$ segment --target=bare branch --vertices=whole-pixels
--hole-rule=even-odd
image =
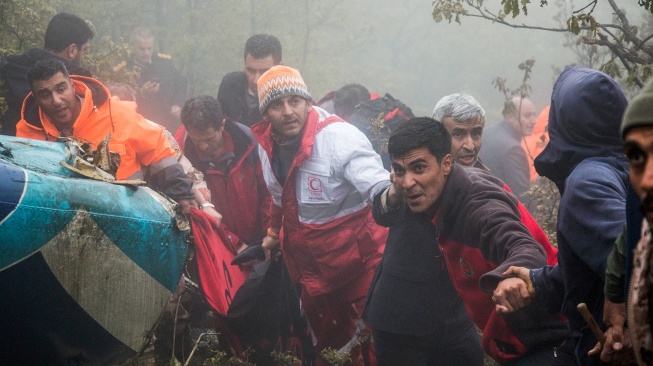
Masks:
[[[556,32],[566,32],[569,30],[565,28],[552,28],[536,26],[528,25],[522,23],[521,25],[507,22],[500,16],[491,12],[487,8],[483,8],[479,5],[475,5],[471,2],[467,1],[468,5],[473,8],[477,10],[479,14],[469,14],[466,16],[473,17],[482,18],[488,20],[513,28],[522,29],[530,29],[547,31]]]
[[[649,47],[644,47],[644,43],[637,35],[633,30],[626,15],[622,9],[616,4],[615,0],[607,0],[622,25],[619,29],[624,33],[624,37],[626,41],[633,44],[637,46],[637,49],[640,49],[646,53],[653,58],[653,48]]]
[[[606,35],[599,34],[599,40],[596,40],[596,42],[602,42],[598,44],[608,47],[619,60],[629,73],[630,75],[632,72],[632,68],[630,64],[629,59],[630,54],[622,52],[622,48],[608,41]],[[633,81],[638,87],[643,88],[643,82],[636,76],[634,76]]]
[[[599,39],[594,39],[584,38],[583,40],[586,44],[604,46],[608,47],[611,51],[621,56],[627,60],[634,63],[642,64],[646,64],[650,63],[650,57],[643,57],[639,56],[636,52],[633,52],[624,46],[614,34],[607,32],[616,42],[611,41],[606,35],[602,34],[598,34]]]
[[[600,47],[612,53],[612,60],[604,63],[602,67],[609,67],[620,76],[618,69],[623,68],[628,71],[628,83],[633,83],[642,87],[642,78],[646,79],[650,74],[650,66],[653,62],[653,44],[646,44],[653,38],[653,34],[638,35],[638,28],[631,26],[626,14],[617,4],[618,0],[607,0],[615,15],[615,22],[602,24],[596,21],[592,15],[599,1],[595,0],[587,0],[585,5],[576,10],[572,10],[572,15],[559,15],[554,18],[561,22],[558,27],[547,27],[514,23],[507,19],[503,9],[494,13],[483,6],[483,0],[456,0],[455,6],[450,4],[434,10],[434,16],[437,22],[442,19],[442,13],[449,20],[454,13],[457,22],[459,16],[464,16],[484,19],[514,29],[529,29],[572,34],[587,33],[585,37],[578,38],[584,45],[588,46],[587,50],[578,53],[586,52],[590,63],[593,63],[593,57],[600,54],[596,50]],[[574,43],[568,41],[565,45],[575,48]],[[500,89],[500,83],[496,79],[494,85]],[[440,4],[443,0],[433,2]],[[463,3],[467,9],[460,7]],[[563,6],[567,3],[560,0]],[[565,23],[564,17],[569,16]]]
[[[584,7],[577,10],[573,11],[574,14],[579,13],[591,6],[592,6],[592,8],[587,14],[592,14],[598,2],[598,0],[593,0],[585,6]]]

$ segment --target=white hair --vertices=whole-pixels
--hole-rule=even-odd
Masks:
[[[476,120],[479,115],[484,122],[485,118],[485,111],[476,99],[470,95],[465,93],[455,93],[444,97],[438,101],[433,111],[432,117],[436,120],[442,123],[444,118],[451,117],[456,122],[463,122]]]

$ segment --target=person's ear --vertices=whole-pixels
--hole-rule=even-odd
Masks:
[[[70,60],[74,60],[76,57],[79,51],[79,50],[76,44],[74,43],[71,44],[65,48],[65,54],[67,59]]]
[[[452,168],[453,162],[452,156],[449,154],[447,154],[442,160],[441,168],[443,171],[445,176],[446,176],[450,173]]]

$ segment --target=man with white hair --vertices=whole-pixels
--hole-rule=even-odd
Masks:
[[[474,167],[489,171],[489,169],[480,161],[478,156],[482,145],[482,140],[483,130],[485,123],[485,112],[481,105],[471,95],[464,93],[454,93],[446,96],[439,100],[434,108],[432,117],[443,124],[452,138],[452,143],[451,154],[454,161],[464,167]]]

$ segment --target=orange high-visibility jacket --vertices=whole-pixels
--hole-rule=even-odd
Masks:
[[[83,99],[80,113],[73,126],[72,136],[90,142],[95,149],[98,143],[104,139],[107,134],[112,133],[108,150],[118,153],[121,159],[116,176],[118,180],[143,178],[142,168],[148,166],[155,171],[176,163],[175,153],[163,131],[162,127],[148,122],[136,112],[136,105],[131,102],[124,102],[110,96],[109,91],[98,81],[92,78],[77,76],[71,76],[76,95]],[[48,117],[38,106],[34,97],[31,92],[24,101],[20,120],[17,126],[17,136],[40,140],[55,141],[61,134]]]

